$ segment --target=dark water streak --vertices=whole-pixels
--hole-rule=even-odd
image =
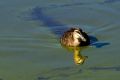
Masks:
[[[77,74],[81,74],[84,73],[85,70],[88,70],[89,72],[89,70],[93,72],[100,71],[120,71],[120,66],[101,66],[99,67],[90,67],[83,69],[78,68],[74,67],[68,67],[56,68],[44,73],[41,73],[43,74],[39,76],[38,79],[39,80],[50,80],[56,77],[58,77],[58,76],[63,78],[63,79],[67,78],[71,76],[73,76]],[[50,75],[47,76],[47,74],[50,74]],[[54,74],[55,72],[57,74]],[[50,73],[54,73],[52,74]]]
[[[119,2],[120,0],[104,0],[106,1],[102,2],[103,4],[108,3],[112,3]]]
[[[40,76],[36,79],[39,80],[49,80],[50,78],[42,76]]]
[[[38,78],[38,80],[52,80],[54,78],[61,77],[59,78],[65,79],[69,77],[77,74],[81,74],[82,72],[81,68],[79,71],[79,68],[71,67],[63,67],[61,68],[56,68],[52,69],[49,71],[42,73],[41,74]],[[52,74],[51,75],[51,73],[52,73]],[[48,74],[50,75],[47,75]]]
[[[120,66],[117,66],[113,67],[110,66],[106,67],[92,67],[88,69],[94,71],[107,70],[111,70],[120,71]]]

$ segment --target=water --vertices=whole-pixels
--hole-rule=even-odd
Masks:
[[[26,0],[22,1],[10,0],[1,0],[0,3],[0,60],[0,80],[109,80],[119,80],[120,69],[119,58],[120,57],[119,50],[120,52],[119,45],[119,41],[120,37],[119,35],[120,29],[119,25],[120,17],[120,13],[119,9],[120,1],[118,0],[75,0],[64,1],[64,0],[57,1],[41,0]],[[83,50],[81,54],[89,56],[83,65],[75,65],[73,61],[73,56],[72,52],[67,51],[66,49],[62,48],[59,42],[59,38],[61,34],[72,26],[80,27],[90,35],[98,39],[99,41],[93,45]],[[98,48],[95,46],[99,44]]]

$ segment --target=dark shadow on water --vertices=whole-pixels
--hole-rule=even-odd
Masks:
[[[69,29],[63,24],[53,19],[53,18],[48,16],[44,14],[41,8],[37,7],[36,7],[34,8],[33,9],[33,10],[31,14],[33,16],[31,18],[34,20],[42,21],[44,26],[48,27],[53,33],[60,37],[61,35],[61,34],[65,33],[63,32]]]
[[[110,44],[109,42],[99,42],[99,41],[96,37],[92,36],[89,35],[90,41],[90,46],[95,46],[96,48],[100,48],[107,45],[111,45]]]
[[[42,22],[44,26],[48,27],[53,33],[54,34],[58,36],[59,37],[67,30],[70,28],[66,27],[68,26],[64,24],[57,21],[51,17],[46,15],[43,11],[43,9],[39,7],[36,7],[32,9],[31,16],[30,18],[33,20],[36,20]],[[99,42],[99,41],[95,36],[89,35],[90,39],[90,41],[91,45],[89,46],[95,46],[96,48],[100,48],[106,45],[107,45],[111,44],[107,42]]]

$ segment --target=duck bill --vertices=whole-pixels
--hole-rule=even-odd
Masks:
[[[87,40],[83,37],[85,36],[82,36],[80,33],[79,36],[82,41],[86,41]]]

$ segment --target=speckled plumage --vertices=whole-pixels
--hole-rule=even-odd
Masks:
[[[60,43],[64,46],[76,47],[79,46],[88,46],[90,44],[90,40],[87,34],[84,32],[79,28],[72,28],[67,31],[63,33],[65,34],[62,35],[60,39]]]

